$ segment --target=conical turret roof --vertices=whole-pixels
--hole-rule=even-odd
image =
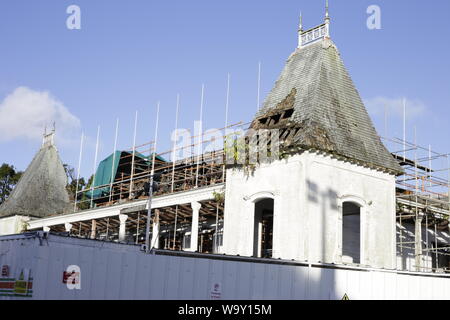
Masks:
[[[251,127],[255,129],[268,128],[291,129],[283,136],[286,145],[304,148],[313,148],[331,153],[397,174],[403,171],[391,154],[382,143],[376,131],[361,99],[342,61],[338,50],[333,42],[329,38],[325,38],[306,46],[298,48],[289,58],[278,80],[266,99],[264,105],[256,115]]]
[[[68,193],[66,189],[67,183],[67,177],[62,163],[59,157],[58,152],[53,142],[53,133],[46,137],[42,146],[22,176],[12,192],[5,202],[0,207],[0,217],[19,215],[35,217],[43,217],[65,212],[69,208],[70,204]]]

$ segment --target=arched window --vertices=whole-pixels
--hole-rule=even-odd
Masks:
[[[254,217],[254,226],[253,249],[253,255],[256,257],[261,257],[268,258],[272,257],[272,250],[273,228],[273,222],[274,200],[270,198],[264,198],[255,202]]]
[[[342,210],[343,217],[342,222],[343,222],[342,229],[342,258],[343,262],[346,262],[359,264],[361,261],[361,209],[360,205],[354,202],[347,201],[343,203]]]

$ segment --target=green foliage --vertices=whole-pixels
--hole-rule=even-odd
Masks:
[[[214,200],[219,203],[223,203],[225,199],[225,193],[223,192],[218,192],[214,191],[213,194]]]
[[[250,146],[248,142],[248,138],[244,136],[241,136],[242,132],[238,132],[232,134],[225,137],[224,144],[224,151],[228,158],[231,154],[231,158],[234,163],[232,164],[237,164],[242,167],[244,171],[248,174],[252,174],[257,166],[253,163],[250,163],[249,155],[251,150],[250,151]]]
[[[83,192],[80,200],[80,194],[78,195],[79,197],[77,207],[81,210],[85,210],[90,208],[90,198],[87,197],[86,192]],[[92,175],[91,175],[86,184],[84,178],[80,178],[80,185],[78,191],[85,189],[89,189],[91,186],[92,185],[94,176]],[[82,187],[80,186],[83,185]]]
[[[16,184],[19,180],[22,174],[22,172],[17,172],[13,166],[5,163],[4,162],[0,168],[0,204],[4,202],[8,197]]]
[[[81,194],[80,195],[80,191],[87,188],[90,188],[93,180],[93,174],[89,179],[86,184],[85,178],[81,177],[77,180],[75,173],[75,169],[67,164],[63,164],[68,180],[68,183],[66,187],[67,191],[68,191],[70,200],[74,202],[76,191],[78,191],[78,202],[80,202],[77,205],[80,210],[88,209],[90,205],[89,199],[87,197],[85,193]],[[78,190],[77,189],[77,181],[78,183]]]
[[[248,158],[247,156],[249,152],[249,146],[247,142],[245,137],[238,137],[243,133],[237,132],[225,136],[224,143],[224,150],[227,155],[231,155],[232,160],[236,163],[243,163],[248,164]]]

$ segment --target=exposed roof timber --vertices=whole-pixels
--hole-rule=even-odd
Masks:
[[[421,165],[417,162],[413,160],[406,158],[403,157],[403,156],[392,153],[392,156],[397,160],[398,160],[400,165],[403,166],[410,166],[415,168],[417,165],[417,169],[427,172],[434,172],[432,169],[428,168],[425,166]]]

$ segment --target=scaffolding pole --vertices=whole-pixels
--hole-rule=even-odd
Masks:
[[[152,203],[153,187],[154,177],[155,165],[157,145],[158,132],[159,122],[160,102],[158,102],[157,107],[156,123],[155,132],[154,147],[152,159],[152,167],[150,175],[150,180],[148,202],[146,229],[145,245],[145,249],[148,254],[153,248],[154,245],[153,242],[150,249],[150,231],[151,209]]]
[[[198,137],[199,141],[198,144],[197,165],[196,172],[195,183],[196,189],[198,186],[198,177],[199,171],[200,159],[202,151],[203,133],[203,122],[202,124],[203,118],[203,114],[204,94],[205,87],[203,83],[202,86],[201,96],[200,113],[200,117],[199,132]]]
[[[78,192],[80,176],[81,165],[83,149],[84,135],[83,131],[81,134],[81,135],[79,159],[78,164],[77,173],[77,177],[75,193],[74,206],[74,212],[78,211],[77,210],[77,204]]]
[[[113,185],[115,178],[114,172],[115,166],[116,156],[117,144],[118,136],[119,122],[119,118],[117,118],[116,123],[115,136],[113,154],[113,161],[111,169],[110,189],[109,190],[109,202],[111,202],[113,193]]]
[[[96,145],[94,161],[93,170],[93,179],[91,183],[91,191],[90,208],[94,207],[93,206],[94,194],[94,187],[96,179],[96,174],[97,160],[98,154],[99,140],[100,130],[100,126],[98,126],[97,130],[97,134]]]
[[[138,118],[138,111],[136,111],[135,116],[134,130],[133,143],[132,159],[131,168],[130,188],[129,193],[129,197],[131,200],[132,196],[133,188],[134,166],[135,164],[136,144],[137,124]]]
[[[173,146],[173,153],[172,160],[173,164],[172,169],[172,180],[171,191],[173,194],[174,190],[175,168],[176,162],[176,146],[178,138],[178,124],[179,110],[180,100],[180,96],[178,93],[177,98],[176,110],[175,125],[175,136]]]

